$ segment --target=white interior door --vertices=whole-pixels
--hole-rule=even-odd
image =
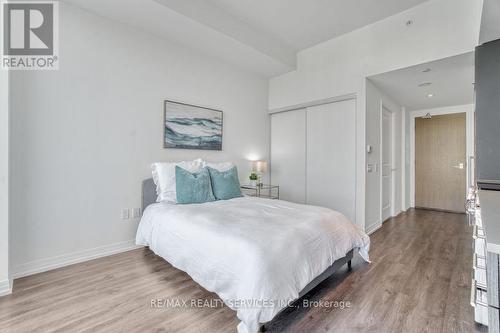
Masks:
[[[305,177],[306,173],[306,109],[290,111],[271,115],[271,182],[280,186],[280,199],[298,203],[306,203],[306,181]]]
[[[307,188],[307,194],[306,199],[308,204],[316,205],[331,208],[340,212],[347,216],[351,221],[355,222],[355,207],[356,169],[355,124],[356,104],[355,100],[337,102],[307,108],[307,174],[306,178]]]
[[[392,113],[383,107],[382,116],[381,143],[381,199],[382,221],[384,221],[391,216],[392,206],[392,155],[393,149],[392,144],[393,140],[392,137],[393,133],[392,118]]]

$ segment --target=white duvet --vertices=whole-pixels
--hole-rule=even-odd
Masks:
[[[238,333],[256,333],[260,325],[269,321],[282,309],[298,297],[299,293],[305,286],[353,248],[358,248],[362,257],[368,261],[369,237],[359,228],[340,213],[326,208],[296,204],[284,201],[247,197],[201,204],[184,205],[163,203],[153,204],[146,209],[139,225],[136,240],[136,244],[147,246],[174,266],[186,272],[198,283],[206,289],[219,295],[226,305],[236,311],[241,322],[238,326]]]

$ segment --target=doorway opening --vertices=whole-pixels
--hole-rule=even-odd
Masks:
[[[454,56],[368,77],[367,82],[367,124],[378,123],[379,132],[367,125],[366,143],[367,147],[366,163],[366,212],[367,226],[375,230],[385,220],[407,210],[412,207],[457,212],[463,213],[467,190],[474,182],[474,76],[475,62],[474,51]]]

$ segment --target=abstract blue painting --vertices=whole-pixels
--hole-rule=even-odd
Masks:
[[[222,139],[223,117],[222,111],[197,106],[171,101],[165,101],[164,106],[164,148],[196,149],[209,150],[222,150]]]

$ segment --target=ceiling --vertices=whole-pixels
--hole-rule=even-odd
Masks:
[[[474,91],[473,85],[474,79],[474,52],[468,53],[402,69],[378,75],[369,78],[372,82],[409,111],[416,110],[466,104],[472,104]],[[424,83],[430,83],[432,84],[421,87],[418,86]],[[433,97],[429,98],[428,94],[433,94]]]
[[[195,50],[205,55],[212,56],[245,69],[267,77],[277,75],[295,69],[296,53],[301,50],[383,19],[422,3],[428,0],[243,0],[62,0],[106,17],[145,31]]]
[[[253,27],[258,28],[269,35],[273,36],[297,51],[304,49],[391,16],[427,1],[425,0],[299,0],[205,0]]]

